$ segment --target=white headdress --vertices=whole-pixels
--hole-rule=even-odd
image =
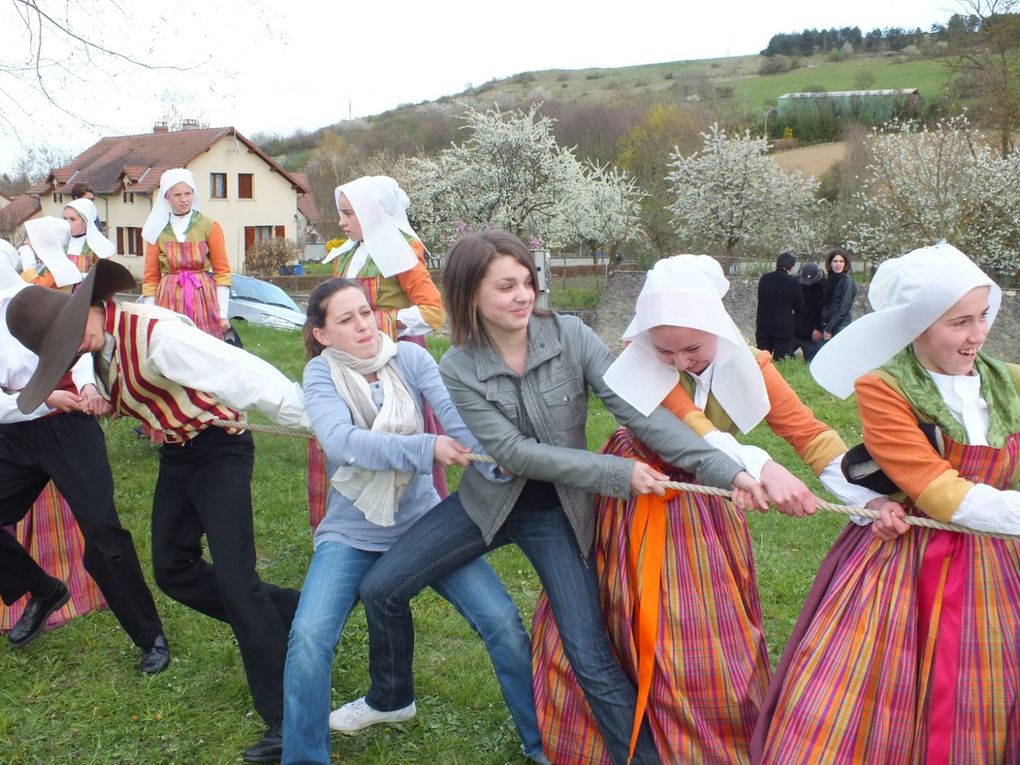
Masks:
[[[3,292],[14,286],[23,285],[27,284],[20,276],[17,269],[20,261],[20,254],[17,249],[6,240],[0,238],[0,292]]]
[[[692,328],[713,334],[718,338],[712,381],[712,394],[742,432],[748,432],[769,412],[769,402],[760,369],[745,340],[725,309],[721,300],[730,286],[718,262],[709,256],[679,255],[658,261],[648,275],[635,307],[635,315],[623,336],[630,344],[610,367],[604,377],[607,384],[619,395],[644,414],[650,414],[679,381],[679,371],[659,360],[648,334],[649,329],[662,325]]]
[[[1001,303],[1001,289],[963,253],[945,241],[915,250],[902,256],[884,261],[878,268],[869,288],[868,299],[875,311],[858,318],[824,345],[815,357],[810,368],[813,376],[820,385],[841,398],[849,396],[858,377],[882,365],[915,339],[972,289],[983,286],[990,286],[988,324],[992,325]]]
[[[365,176],[335,188],[335,199],[338,211],[340,207],[340,195],[346,196],[357,217],[362,230],[364,247],[384,277],[389,277],[409,270],[417,264],[417,256],[405,238],[404,233],[419,239],[409,222],[406,213],[410,200],[394,179],[387,176]],[[342,246],[329,252],[323,262],[329,262],[353,248],[359,243],[350,240]]]
[[[190,171],[184,168],[175,168],[166,171],[161,175],[160,186],[157,196],[153,201],[153,207],[143,226],[142,235],[146,242],[154,243],[167,225],[171,211],[166,195],[171,188],[182,181],[192,188],[196,195],[192,204],[192,210],[198,210],[197,191],[193,175]]]
[[[93,201],[83,197],[72,201],[64,207],[73,207],[86,223],[86,241],[90,249],[100,258],[106,258],[116,252],[116,246],[98,229],[96,222],[98,211]]]
[[[84,276],[67,257],[66,249],[70,236],[70,226],[63,218],[44,217],[27,220],[24,225],[31,247],[38,259],[42,261],[53,276],[57,287],[63,287],[79,283]]]

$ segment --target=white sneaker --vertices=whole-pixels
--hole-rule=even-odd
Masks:
[[[364,696],[354,701],[350,702],[335,710],[329,715],[329,725],[330,729],[348,733],[353,733],[379,723],[400,723],[412,720],[416,714],[416,706],[414,702],[400,709],[389,711],[381,711],[371,708],[367,703]]]

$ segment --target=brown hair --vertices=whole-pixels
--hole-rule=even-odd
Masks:
[[[498,257],[509,256],[528,269],[531,276],[533,288],[537,294],[538,277],[533,258],[525,245],[517,236],[498,229],[488,229],[481,232],[467,233],[458,240],[448,253],[443,275],[443,281],[447,318],[450,326],[452,343],[456,346],[473,345],[488,345],[489,341],[482,326],[477,306],[477,292],[490,264]],[[550,314],[548,310],[535,306],[532,311],[535,315],[546,316]]]
[[[838,255],[844,259],[845,266],[843,272],[845,274],[852,274],[852,269],[851,260],[848,251],[840,247],[836,247],[830,251],[825,261],[826,272],[832,276],[831,261]]]
[[[71,194],[72,200],[74,200],[85,197],[87,193],[94,193],[94,192],[91,186],[85,182],[80,181],[74,184],[71,189]]]
[[[306,320],[302,328],[302,335],[308,360],[320,355],[325,347],[313,336],[313,329],[324,327],[327,317],[327,304],[332,296],[343,289],[357,289],[367,296],[361,283],[357,279],[341,278],[331,278],[319,284],[310,295],[306,311]]]

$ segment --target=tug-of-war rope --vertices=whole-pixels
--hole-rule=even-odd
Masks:
[[[954,524],[937,521],[928,517],[908,515],[902,519],[909,525],[917,526],[1015,542],[1020,542],[1020,536],[972,529]],[[304,438],[314,438],[314,433],[307,429],[258,424],[214,419],[211,424],[226,428],[236,428],[239,424],[250,431],[284,436]],[[860,517],[874,520],[880,518],[880,512],[866,508],[858,508],[825,501],[816,497],[816,505],[819,510],[843,515]],[[659,483],[667,489],[718,496],[728,499],[732,496],[729,490],[696,484],[671,481],[663,481]],[[466,455],[468,461],[491,464],[495,464],[495,460],[489,456],[470,453]]]

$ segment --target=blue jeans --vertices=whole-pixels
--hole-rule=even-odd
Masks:
[[[330,763],[330,744],[328,723],[333,655],[344,626],[358,598],[359,584],[378,560],[386,560],[384,553],[358,550],[337,542],[322,542],[316,549],[303,587],[300,602],[290,631],[284,677],[284,764]],[[483,558],[477,557],[433,583],[433,589],[454,606],[483,638],[527,756],[539,756],[542,751],[532,693],[529,639],[516,608],[494,571]]]
[[[369,667],[372,684],[366,698],[372,708],[389,711],[408,705],[414,696],[411,672],[414,633],[409,601],[422,589],[491,549],[515,542],[532,563],[546,591],[563,643],[564,651],[591,708],[615,763],[626,764],[636,702],[636,691],[614,656],[600,607],[596,572],[591,550],[587,560],[582,557],[568,518],[559,506],[515,508],[490,544],[485,542],[478,527],[470,520],[455,493],[442,502],[410,528],[363,580],[360,593],[365,606],[369,631]],[[646,724],[642,728],[632,763],[656,763],[660,762]]]

